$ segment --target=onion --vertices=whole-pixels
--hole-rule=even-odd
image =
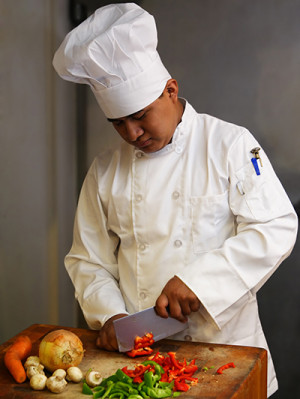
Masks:
[[[41,362],[45,367],[48,371],[52,372],[58,369],[66,369],[72,366],[78,366],[82,360],[84,352],[82,343],[76,334],[66,330],[60,329],[62,330],[55,330],[47,334],[42,340],[39,347],[39,357]]]

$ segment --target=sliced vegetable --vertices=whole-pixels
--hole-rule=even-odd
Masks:
[[[85,381],[83,384],[82,393],[86,395],[93,395],[93,391],[92,390]]]
[[[184,382],[179,380],[180,379],[176,379],[175,382],[174,386],[176,391],[184,391],[184,392],[189,390],[189,386],[188,384]]]
[[[143,347],[145,348],[133,349],[130,351],[129,351],[125,353],[130,357],[145,356],[150,355],[153,351],[153,349],[149,347]]]
[[[137,349],[146,347],[151,346],[154,342],[153,335],[152,333],[148,333],[141,337],[137,336],[135,339],[135,344],[134,348]]]
[[[191,386],[199,381],[193,375],[198,368],[195,364],[195,359],[188,363],[185,359],[181,362],[177,360],[175,352],[170,352],[167,357],[157,353],[142,363],[136,365],[132,368],[124,367],[118,370],[112,375],[104,379],[98,387],[92,389],[84,382],[83,393],[89,395],[93,395],[93,399],[99,398],[106,399],[112,399],[116,398],[125,399],[158,399],[170,397],[178,397],[180,393],[188,390]]]
[[[217,371],[218,374],[223,374],[223,371],[226,369],[231,368],[235,368],[235,366],[233,362],[229,362],[231,363],[228,363],[220,367]]]
[[[132,357],[150,355],[153,351],[154,350],[150,347],[154,342],[153,335],[152,333],[148,333],[141,337],[137,336],[135,339],[134,343],[134,347],[135,348],[130,351],[126,352],[128,356]]]
[[[133,383],[132,382],[132,378],[131,378],[127,375],[120,369],[118,369],[115,374],[116,374],[116,375],[119,380],[119,381],[129,384]]]

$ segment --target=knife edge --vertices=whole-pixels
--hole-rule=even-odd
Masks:
[[[155,342],[179,332],[187,328],[188,328],[188,322],[183,323],[171,317],[163,318],[156,314],[154,307],[151,307],[144,310],[121,318],[113,321],[119,350],[121,352],[131,351],[134,347],[134,341],[137,336],[143,336],[147,333],[152,333]]]

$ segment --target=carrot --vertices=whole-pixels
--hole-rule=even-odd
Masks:
[[[32,344],[30,338],[25,335],[17,337],[13,344],[9,347],[5,354],[4,361],[5,365],[17,383],[23,383],[26,379],[26,373],[24,368],[22,362],[25,358],[27,358],[30,353],[32,348]]]

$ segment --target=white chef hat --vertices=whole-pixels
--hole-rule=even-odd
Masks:
[[[89,84],[106,118],[117,118],[129,115],[143,109],[154,101],[161,95],[170,76],[163,64],[156,49],[157,45],[157,33],[154,17],[134,3],[122,3],[103,6],[68,34],[55,54],[53,61],[54,68],[63,79],[79,83]]]

